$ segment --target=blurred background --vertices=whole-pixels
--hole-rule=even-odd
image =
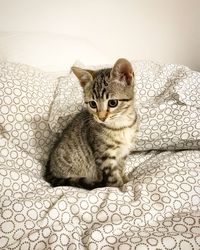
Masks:
[[[82,39],[83,43],[88,43],[102,56],[99,61],[93,52],[87,52],[84,46],[76,50],[81,56],[82,61],[88,63],[87,59],[93,54],[95,58],[91,58],[90,63],[109,63],[113,63],[118,57],[124,57],[134,60],[142,59],[168,63],[183,64],[195,70],[200,71],[200,0],[91,0],[0,0],[0,31],[4,33],[0,37],[0,47],[2,55],[7,45],[7,50],[11,49],[11,42],[15,44],[19,43],[16,34],[4,32],[12,32],[16,31],[27,32],[32,35],[28,39],[22,36],[22,48],[34,41],[31,48],[34,57],[37,50],[41,57],[43,49],[41,38],[41,33],[58,35],[62,34],[71,37],[71,44],[74,44],[73,39]],[[59,52],[60,42],[57,44],[54,38],[54,46],[43,54],[47,56],[52,53],[51,59],[56,56],[56,45]],[[70,51],[67,53],[74,53],[70,49],[71,45],[66,43]],[[49,39],[45,38],[46,47]],[[78,54],[76,54],[76,60],[80,59]],[[36,44],[39,49],[33,46]],[[40,39],[36,39],[39,35]],[[23,53],[27,54],[27,50]]]

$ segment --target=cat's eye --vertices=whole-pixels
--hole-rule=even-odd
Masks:
[[[96,102],[94,101],[90,101],[89,104],[92,109],[98,108],[97,107]]]
[[[116,107],[118,104],[118,100],[116,99],[110,99],[108,102],[108,106],[112,108]]]

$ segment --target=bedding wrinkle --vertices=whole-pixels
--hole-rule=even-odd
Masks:
[[[62,187],[52,188],[43,178],[44,165],[53,144],[58,139],[58,134],[82,107],[83,101],[77,80],[71,73],[59,80],[55,94],[55,82],[48,81],[45,73],[30,66],[5,62],[0,62],[0,118],[1,124],[0,149],[0,249],[55,249],[59,247],[63,249],[131,249],[136,248],[156,250],[179,249],[195,250],[200,248],[200,128],[199,124],[200,118],[200,98],[199,93],[200,73],[192,71],[184,66],[170,64],[162,65],[154,62],[134,61],[133,66],[135,71],[136,83],[135,93],[140,121],[136,144],[126,161],[125,171],[131,180],[121,188],[111,187],[98,188],[91,191],[72,187]],[[156,97],[163,93],[161,102],[155,102]],[[175,93],[178,98],[181,104],[173,97]],[[35,125],[30,126],[31,120]],[[12,105],[8,104],[12,98]]]

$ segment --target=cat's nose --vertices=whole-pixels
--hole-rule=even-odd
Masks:
[[[99,117],[100,120],[104,122],[106,119],[106,117]]]
[[[107,116],[107,112],[104,112],[102,111],[98,113],[98,118],[102,121],[104,122],[106,120]]]

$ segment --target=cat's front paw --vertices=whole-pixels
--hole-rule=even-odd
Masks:
[[[129,180],[128,176],[123,175],[122,180],[123,178],[123,183],[125,184],[130,181]]]
[[[112,187],[122,187],[123,185],[124,184],[122,178],[121,180],[113,178],[114,177],[109,177],[108,180],[107,186]]]
[[[125,184],[124,179],[121,175],[117,174],[109,176],[107,182],[107,186],[114,187],[121,187]]]
[[[128,178],[124,175],[121,169],[115,168],[105,168],[103,174],[104,178],[103,178],[105,182],[105,186],[114,187],[121,187],[126,183],[128,182]]]

